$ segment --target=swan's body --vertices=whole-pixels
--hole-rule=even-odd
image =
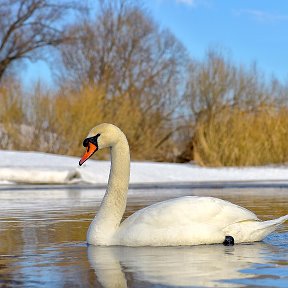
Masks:
[[[130,159],[128,142],[122,131],[112,124],[101,124],[92,129],[84,141],[84,146],[88,148],[86,153],[80,161],[80,166],[97,150],[107,147],[111,147],[111,168],[107,190],[99,210],[89,228],[87,235],[87,243],[95,245],[154,246],[168,246],[224,243],[226,235],[233,236],[235,243],[259,241],[275,230],[280,224],[288,220],[288,215],[269,221],[260,221],[255,214],[246,209],[226,201],[210,197],[183,197],[160,202],[140,210],[129,217],[120,224],[123,215],[126,208],[130,169]]]

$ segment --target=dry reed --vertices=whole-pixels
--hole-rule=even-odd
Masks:
[[[0,91],[0,149],[6,149],[42,151],[67,155],[81,155],[83,151],[82,142],[88,132],[93,126],[103,122],[113,123],[121,128],[125,133],[129,141],[133,159],[142,160],[175,161],[176,157],[173,152],[178,147],[182,147],[177,135],[173,135],[172,120],[166,117],[165,112],[160,109],[146,106],[138,99],[125,94],[109,99],[101,87],[91,86],[85,87],[79,91],[72,91],[65,89],[51,95],[44,88],[35,87],[32,97],[24,97],[19,85],[8,87],[2,87]],[[189,158],[204,166],[241,166],[286,163],[288,159],[288,108],[284,105],[279,108],[272,104],[262,104],[253,109],[239,108],[236,104],[232,107],[227,105],[219,109],[217,113],[203,113],[194,122],[193,139]],[[104,159],[108,157],[107,151],[96,157]]]
[[[273,105],[262,105],[255,111],[244,111],[238,108],[226,107],[219,112],[208,119],[200,119],[196,125],[193,143],[194,158],[198,163],[208,166],[238,166],[261,165],[281,163],[286,163],[288,159],[288,109],[284,107],[277,110]]]

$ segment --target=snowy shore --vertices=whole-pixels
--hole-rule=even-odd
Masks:
[[[110,166],[110,161],[88,160],[81,168],[78,165],[79,158],[35,152],[4,151],[0,150],[0,184],[14,184],[18,183],[27,184],[65,184],[78,183],[107,184]],[[132,162],[130,183],[171,183],[184,182],[191,183],[214,182],[249,181],[258,181],[273,182],[275,181],[288,182],[288,166],[275,166],[238,168],[210,168],[200,167],[196,165],[188,164],[161,163],[147,162]]]

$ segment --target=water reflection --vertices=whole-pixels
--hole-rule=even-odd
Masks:
[[[236,245],[232,247],[225,247],[221,245],[186,247],[144,247],[140,248],[124,247],[87,247],[85,241],[87,229],[99,206],[105,190],[80,190],[67,188],[58,190],[0,190],[0,287],[100,287],[100,282],[103,287],[160,287],[201,286],[236,287],[248,285],[286,287],[283,283],[288,281],[288,222],[263,242],[250,245]],[[138,190],[130,191],[125,217],[139,209],[165,199],[187,195],[215,196],[250,209],[262,219],[269,219],[278,217],[288,213],[288,190],[279,189],[262,191],[245,189],[224,190],[220,189],[200,190],[195,189],[177,190]]]
[[[220,245],[185,247],[98,247],[90,245],[88,248],[88,258],[91,265],[94,269],[98,280],[103,287],[129,287],[127,274],[132,273],[133,283],[142,282],[161,285],[186,287],[190,286],[221,287],[234,286],[229,280],[235,279],[248,278],[241,271],[245,269],[249,269],[252,265],[268,263],[268,259],[262,256],[268,254],[273,251],[274,247],[264,242],[245,245],[237,245],[233,247],[227,247]]]

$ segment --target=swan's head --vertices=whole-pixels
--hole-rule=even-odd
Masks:
[[[79,162],[80,166],[93,155],[96,151],[107,147],[111,147],[117,143],[122,132],[119,128],[111,124],[103,123],[99,125],[98,125],[91,129],[91,130],[83,142],[83,146],[87,148],[85,153]]]

